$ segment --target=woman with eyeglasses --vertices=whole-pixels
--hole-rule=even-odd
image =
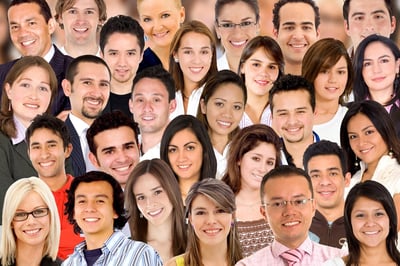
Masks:
[[[43,181],[36,177],[30,177],[18,180],[10,186],[6,193],[3,207],[2,226],[2,235],[0,245],[0,249],[1,265],[6,266],[16,265],[45,266],[50,266],[61,265],[61,261],[57,257],[60,234],[60,222],[56,204],[52,193],[50,189]]]
[[[259,8],[257,0],[217,0],[215,7],[215,26],[218,39],[220,39],[225,52],[217,61],[218,70],[230,69],[237,74],[242,52],[247,43],[253,38],[259,34]]]

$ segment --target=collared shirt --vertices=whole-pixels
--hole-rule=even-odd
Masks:
[[[48,52],[43,58],[49,63],[53,57],[55,53],[55,49],[53,45],[52,44]]]
[[[228,154],[230,147],[230,141],[225,147],[223,151],[223,154],[221,154],[213,147],[214,152],[217,162],[217,167],[216,178],[220,180],[222,179],[222,178],[225,174],[227,170],[227,162]]]
[[[162,262],[157,252],[150,246],[142,242],[128,239],[121,231],[115,231],[104,244],[101,249],[102,253],[93,266],[106,266],[110,265],[117,266],[133,265],[144,266],[162,266]],[[73,254],[62,263],[63,266],[87,266],[84,254],[84,250],[86,249],[86,242],[84,241],[77,245]]]
[[[302,266],[318,266],[322,265],[325,261],[335,257],[340,257],[346,255],[344,251],[336,248],[323,245],[313,242],[308,236],[306,239],[298,248],[304,251],[304,256],[300,264]],[[266,247],[258,251],[252,255],[239,261],[235,266],[259,266],[263,265],[274,266],[279,266],[286,265],[284,259],[279,256],[290,249],[275,240],[274,240],[271,246]]]
[[[268,106],[266,107],[261,115],[260,124],[264,124],[271,127],[272,125],[272,117],[271,112],[270,105],[266,105]],[[239,126],[242,130],[242,128],[255,124],[253,122],[248,115],[244,112],[241,120],[239,124]]]
[[[82,152],[85,162],[86,168],[86,172],[92,171],[97,169],[90,161],[88,157],[89,151],[88,142],[87,144],[86,134],[87,130],[89,127],[89,125],[79,118],[70,113],[69,117],[76,131],[79,136]]]
[[[64,46],[63,46],[58,49],[65,55],[66,55],[73,57],[66,51]],[[100,47],[98,47],[98,49],[95,55],[95,56],[100,57],[101,57],[100,51]]]
[[[225,70],[230,70],[229,64],[227,59],[227,55],[226,52],[220,56],[217,60],[217,67],[218,71]],[[236,72],[235,70],[234,72]]]
[[[281,164],[283,165],[296,166],[293,161],[293,158],[291,154],[287,151],[283,138],[281,138],[282,148],[280,152],[281,154]],[[319,142],[320,140],[320,139],[319,135],[315,132],[313,130],[313,143]]]
[[[202,86],[197,89],[193,90],[188,100],[187,110],[186,114],[188,115],[197,116],[201,95],[203,91],[204,87],[204,83]],[[171,120],[180,115],[185,114],[184,109],[183,95],[181,91],[176,91],[175,100],[176,98],[176,107],[175,111],[171,113],[169,117],[170,119]]]
[[[140,161],[149,160],[156,158],[160,159],[160,148],[161,144],[160,142],[155,145],[155,146],[151,148],[145,153],[140,156]]]
[[[15,145],[20,143],[25,140],[25,136],[26,130],[25,126],[20,122],[18,118],[14,117],[16,116],[14,114],[13,119],[16,129],[17,134],[15,138],[11,138],[12,144]]]

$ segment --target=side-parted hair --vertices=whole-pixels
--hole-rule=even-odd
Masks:
[[[39,115],[35,117],[30,125],[27,129],[25,135],[25,140],[27,144],[29,151],[30,147],[30,139],[36,130],[41,129],[47,129],[54,133],[62,139],[64,150],[66,149],[71,142],[70,139],[70,135],[66,126],[64,122],[56,117],[50,114],[46,114]]]
[[[274,105],[273,101],[274,95],[284,92],[295,91],[304,91],[308,92],[309,96],[309,102],[314,112],[315,108],[315,90],[313,84],[307,81],[304,77],[295,75],[288,74],[283,76],[275,82],[271,89],[269,93],[269,102],[272,115],[274,112]]]
[[[116,229],[122,229],[125,224],[127,220],[126,215],[124,208],[124,195],[121,187],[117,180],[110,175],[104,172],[98,171],[90,171],[81,176],[73,178],[70,188],[68,191],[68,199],[65,205],[65,213],[68,217],[68,221],[72,224],[74,228],[74,232],[77,234],[81,233],[81,229],[74,218],[75,198],[75,194],[76,190],[81,183],[90,183],[94,182],[103,181],[107,182],[111,187],[113,191],[113,208],[118,217],[119,218],[114,219],[113,228]]]
[[[258,1],[256,0],[217,0],[215,6],[215,14],[216,24],[218,24],[218,20],[221,12],[225,5],[233,4],[237,2],[241,2],[245,3],[251,8],[255,15],[256,19],[256,23],[260,22],[259,21],[260,16],[259,13],[260,13]]]
[[[233,84],[240,88],[243,95],[243,109],[247,101],[247,92],[246,87],[243,81],[240,76],[233,72],[229,70],[221,70],[215,74],[210,77],[208,81],[205,85],[201,96],[201,100],[203,100],[206,106],[209,100],[215,93],[220,88],[228,84]],[[205,126],[207,130],[210,130],[210,126],[207,117],[207,115],[202,112],[200,106],[197,113],[197,117]],[[239,126],[228,135],[230,141],[234,135],[240,130]]]
[[[239,65],[238,73],[242,78],[245,82],[245,74],[241,74],[241,69],[243,65],[259,48],[263,48],[265,54],[273,60],[278,65],[279,71],[278,75],[277,80],[284,74],[284,65],[285,65],[282,51],[278,43],[272,38],[268,36],[256,36],[248,42],[242,52]]]
[[[66,11],[74,6],[78,0],[57,0],[55,7],[55,11],[56,13],[54,17],[59,23],[60,28],[64,30],[64,25],[58,20],[62,18],[62,14],[65,10]],[[102,24],[106,21],[107,17],[106,8],[106,3],[102,0],[93,0],[98,8],[99,12],[99,24],[96,30],[100,30]]]
[[[344,0],[343,5],[343,10],[342,8],[344,20],[347,22],[347,27],[349,24],[349,14],[350,4],[351,0]],[[385,5],[389,13],[390,17],[390,21],[392,21],[393,11],[392,5],[392,1],[390,0],[384,0]]]
[[[398,163],[400,163],[400,143],[397,137],[395,129],[392,121],[389,115],[382,105],[374,101],[366,100],[367,101],[352,103],[349,108],[342,121],[340,132],[340,143],[344,150],[346,154],[347,158],[347,164],[349,168],[349,172],[353,175],[360,169],[359,164],[355,165],[356,160],[358,160],[350,145],[347,126],[351,118],[360,113],[366,116],[370,120],[381,136],[389,149],[391,149],[394,158],[396,158]]]
[[[9,5],[8,8],[9,10],[12,6],[21,5],[19,4],[33,3],[38,5],[40,9],[40,13],[43,17],[47,23],[48,23],[52,16],[51,10],[46,0],[12,0]]]
[[[97,156],[97,146],[94,140],[95,136],[102,132],[107,130],[120,128],[125,126],[131,128],[134,133],[135,137],[135,141],[138,146],[138,141],[139,129],[137,123],[135,122],[129,117],[120,110],[115,110],[108,113],[104,113],[95,119],[91,126],[87,129],[86,137],[88,145],[90,152]]]
[[[99,43],[101,52],[104,54],[104,49],[111,35],[115,33],[128,34],[135,36],[137,39],[140,49],[141,50],[137,52],[143,53],[145,43],[144,42],[144,30],[136,20],[129,16],[122,15],[119,15],[109,18],[103,26],[100,32],[100,41]]]
[[[292,166],[287,165],[283,165],[273,169],[264,176],[261,182],[260,189],[260,193],[262,204],[264,204],[265,189],[265,185],[268,180],[278,178],[290,178],[296,176],[300,176],[305,178],[308,184],[308,187],[311,193],[312,198],[314,198],[314,192],[311,179],[309,175],[303,169]]]
[[[352,89],[354,76],[353,71],[352,63],[345,46],[341,41],[331,38],[326,38],[317,41],[308,49],[303,58],[302,63],[302,76],[310,82],[314,84],[316,79],[320,73],[328,70],[335,66],[335,65],[342,57],[345,59],[347,67],[347,72],[348,76],[344,91],[339,98],[339,104],[344,105],[347,101]]]
[[[182,6],[182,1],[180,0],[173,0],[175,3],[177,8],[181,8]],[[137,8],[138,12],[139,10],[139,5],[145,1],[147,0],[136,0]]]
[[[349,253],[347,259],[346,266],[359,265],[360,262],[361,244],[354,234],[352,226],[352,218],[351,214],[355,204],[360,198],[366,198],[379,203],[382,205],[389,219],[389,230],[388,235],[386,238],[386,249],[391,259],[398,265],[400,265],[400,253],[396,246],[398,238],[397,229],[398,220],[397,219],[396,208],[392,197],[389,191],[381,184],[372,180],[367,180],[367,181],[356,184],[350,191],[345,201],[344,216],[344,221]]]
[[[368,98],[371,99],[371,97],[368,86],[365,82],[363,75],[364,62],[365,56],[365,51],[370,44],[373,43],[378,42],[382,44],[391,51],[395,61],[400,60],[400,50],[396,43],[390,39],[386,37],[379,35],[374,34],[367,37],[361,41],[357,48],[355,52],[353,63],[354,72],[355,76],[353,88],[354,96],[355,101],[363,101]],[[400,99],[400,78],[398,73],[393,81],[393,87],[394,97],[386,104],[391,104]]]
[[[125,190],[125,202],[129,217],[128,221],[131,234],[131,238],[143,242],[147,242],[148,226],[148,220],[143,217],[140,217],[140,210],[138,209],[136,197],[134,194],[134,189],[137,182],[143,175],[148,174],[152,175],[159,182],[167,197],[173,207],[171,215],[172,219],[171,235],[173,256],[176,256],[185,252],[186,248],[187,235],[185,221],[183,201],[182,200],[179,185],[171,168],[162,159],[153,159],[151,160],[145,160],[139,163],[134,169],[130,175]]]
[[[216,174],[217,164],[215,154],[207,131],[205,127],[196,117],[189,115],[180,115],[172,120],[168,125],[165,130],[161,140],[160,157],[163,160],[170,166],[171,165],[168,154],[169,149],[169,145],[172,139],[176,133],[186,129],[191,131],[196,137],[199,141],[202,147],[203,152],[202,161],[201,171],[200,176],[200,180],[207,178],[215,178]],[[179,178],[175,175],[179,183]]]
[[[192,20],[183,24],[176,33],[172,41],[170,46],[169,59],[169,70],[176,84],[176,91],[183,91],[184,87],[184,80],[183,73],[179,64],[179,62],[175,62],[174,55],[180,47],[182,38],[188,33],[192,32],[204,35],[208,37],[210,42],[211,49],[212,55],[210,68],[203,78],[199,81],[197,85],[200,86],[203,84],[208,82],[210,76],[214,74],[218,71],[217,68],[216,43],[213,33],[210,30],[205,24],[201,22],[196,20]]]
[[[303,157],[303,165],[306,172],[308,172],[308,162],[314,157],[319,156],[323,156],[332,155],[337,156],[340,162],[342,172],[343,176],[345,176],[347,172],[347,161],[345,152],[343,150],[337,143],[326,140],[321,140],[321,141],[311,144],[305,151]]]
[[[58,89],[58,84],[56,75],[53,69],[49,63],[39,56],[24,56],[17,60],[8,72],[3,83],[1,100],[0,115],[0,129],[4,134],[10,138],[15,137],[17,133],[13,117],[13,112],[12,103],[9,98],[5,90],[5,84],[9,84],[12,88],[13,85],[20,77],[25,71],[33,67],[38,67],[43,69],[49,76],[49,84],[51,92],[51,98],[50,103],[46,111],[46,112],[50,114],[52,102]]]
[[[16,256],[17,246],[17,238],[12,228],[12,224],[15,213],[23,199],[31,192],[36,192],[44,202],[49,210],[49,218],[50,222],[49,227],[49,232],[45,239],[45,242],[42,254],[50,257],[55,261],[57,257],[59,242],[61,225],[60,224],[59,215],[54,197],[49,187],[41,180],[37,177],[21,178],[13,183],[7,190],[4,200],[2,220],[2,235],[0,245],[0,249],[1,265],[14,265]]]
[[[138,73],[137,74],[133,80],[132,85],[132,93],[131,98],[133,95],[133,93],[135,89],[136,84],[141,80],[145,78],[153,79],[158,80],[164,85],[168,93],[168,99],[169,103],[170,101],[175,99],[175,82],[171,74],[167,71],[160,65],[155,65],[157,66],[148,67]]]
[[[261,143],[265,143],[272,144],[275,149],[275,168],[281,165],[280,152],[282,144],[279,137],[272,128],[266,125],[262,124],[256,124],[244,128],[239,131],[237,135],[233,138],[231,143],[227,163],[227,172],[222,179],[225,183],[229,185],[235,195],[238,194],[242,187],[242,181],[239,162],[240,162],[245,154],[259,146]]]
[[[320,24],[320,18],[319,9],[317,5],[314,0],[278,0],[274,5],[274,7],[272,11],[273,15],[273,21],[272,19],[274,29],[275,29],[279,31],[280,21],[280,13],[279,15],[280,10],[285,4],[290,3],[302,3],[307,4],[311,6],[314,12],[315,16],[315,22],[314,20],[315,25],[315,29],[319,29],[318,28]]]
[[[89,63],[100,64],[105,66],[109,74],[109,75],[111,81],[111,73],[110,69],[105,61],[99,57],[94,55],[92,55],[86,54],[88,55],[84,55],[74,58],[69,65],[67,69],[65,79],[69,81],[72,85],[74,81],[75,76],[78,74],[78,70],[79,64],[84,63]]]
[[[193,185],[189,191],[185,201],[186,209],[186,217],[189,217],[192,213],[192,202],[200,195],[204,196],[213,202],[225,212],[233,215],[231,228],[227,240],[228,247],[227,250],[228,265],[235,265],[242,257],[239,239],[236,229],[235,214],[236,209],[235,200],[235,196],[230,187],[220,180],[214,179],[203,179]],[[193,228],[190,224],[188,227],[188,244],[186,252],[184,255],[185,265],[190,266],[195,266],[202,265],[201,254],[200,241]]]

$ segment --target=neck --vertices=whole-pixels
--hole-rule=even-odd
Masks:
[[[216,133],[211,130],[209,130],[209,134],[211,142],[214,148],[221,154],[223,154],[223,152],[229,141],[229,139],[228,135],[221,135]]]
[[[172,240],[173,236],[171,235],[172,221],[172,212],[164,223],[157,225],[155,225],[149,222],[148,225],[147,241],[157,241],[161,242],[170,241],[172,244]]]
[[[132,79],[126,82],[121,83],[114,79],[111,79],[111,92],[118,95],[124,95],[132,92],[132,83],[134,76]]]
[[[259,96],[251,94],[248,95],[247,103],[246,103],[245,107],[245,111],[248,116],[253,123],[256,124],[261,122],[261,117],[267,105],[268,107],[268,92],[267,94],[263,96]]]
[[[314,121],[314,125],[316,125],[324,123],[332,119],[335,115],[338,110],[339,106],[339,104],[337,100],[324,101],[325,100],[316,100],[315,114]]]
[[[227,257],[228,253],[227,241],[225,239],[223,242],[218,244],[212,245],[207,245],[203,243],[200,243],[200,247],[201,259],[203,263],[203,265],[228,265]]]
[[[158,57],[162,63],[163,68],[168,71],[169,67],[169,46],[165,47],[156,46],[152,46],[151,48],[153,51]]]
[[[44,255],[43,253],[44,247],[44,242],[38,245],[32,246],[33,245],[28,245],[21,242],[18,242],[17,244],[15,260],[15,265],[35,265],[39,266],[42,259]],[[42,252],[39,251],[41,250]]]
[[[97,43],[90,43],[83,46],[84,45],[75,44],[70,42],[66,42],[64,46],[65,51],[72,57],[75,58],[82,55],[88,54],[92,55],[96,55],[98,53],[99,49],[99,47]]]
[[[308,147],[310,145],[313,143],[313,134],[310,134],[310,137],[301,141],[302,142],[288,143],[285,139],[284,142],[287,152],[293,157],[294,162],[296,166],[303,169],[303,155],[305,151]]]
[[[164,132],[165,126],[163,129],[156,132],[146,133],[142,133],[141,138],[141,150],[145,153],[150,149],[154,147],[160,143]]]
[[[60,175],[49,177],[44,177],[40,175],[39,176],[40,179],[42,180],[50,187],[51,191],[56,191],[63,187],[66,184],[67,180],[67,175],[65,174],[65,170],[64,172],[59,174]]]
[[[385,241],[382,241],[377,248],[376,246],[373,247],[367,247],[363,245],[360,246],[360,265],[388,265],[393,261],[390,257],[387,251]]]
[[[373,100],[383,105],[387,104],[393,97],[393,87],[383,90],[369,90],[371,98],[371,100]]]
[[[344,201],[342,201],[339,206],[337,206],[334,208],[329,208],[329,209],[321,207],[322,206],[317,206],[318,211],[323,215],[328,222],[332,222],[340,218],[341,217],[343,217],[344,211]]]
[[[110,238],[114,231],[113,232],[113,228],[109,228],[107,231],[99,233],[92,234],[85,232],[83,233],[85,234],[86,248],[88,250],[92,250],[101,248],[108,239]]]
[[[301,75],[301,70],[302,66],[301,63],[290,63],[286,61],[285,62],[285,74],[300,75]]]
[[[229,55],[227,53],[227,59],[230,70],[231,70],[236,73],[238,71],[240,60],[240,54],[239,56]]]
[[[186,197],[192,185],[198,181],[199,181],[199,177],[195,178],[185,178],[183,179],[179,178],[179,185],[182,196],[183,202],[185,202]]]

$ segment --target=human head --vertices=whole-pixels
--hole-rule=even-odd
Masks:
[[[341,58],[345,59],[347,67],[347,82],[345,86],[344,91],[339,99],[339,104],[344,104],[351,91],[353,82],[353,72],[352,63],[350,58],[347,52],[346,48],[341,41],[331,38],[326,38],[317,41],[308,49],[303,58],[302,65],[302,76],[311,83],[313,83],[315,88],[315,81],[317,77],[321,72],[329,70],[336,65]]]
[[[380,203],[384,209],[389,219],[389,233],[386,239],[386,250],[388,254],[395,262],[399,263],[400,259],[400,254],[396,247],[398,238],[397,231],[397,223],[398,223],[395,204],[391,195],[387,189],[381,184],[372,180],[366,180],[368,181],[361,182],[355,185],[348,194],[345,201],[344,222],[349,253],[348,258],[348,262],[352,265],[360,263],[360,255],[363,244],[356,237],[353,231],[352,222],[352,213],[355,203],[361,198],[365,198]]]
[[[291,249],[298,248],[305,240],[308,236],[308,232],[311,225],[312,219],[315,213],[315,207],[314,194],[311,179],[304,170],[290,166],[280,166],[267,173],[263,178],[260,188],[260,193],[262,205],[260,211],[267,220],[274,234],[276,241]],[[290,229],[291,223],[299,222],[296,226]]]
[[[240,89],[243,97],[241,98],[243,99],[241,107],[242,111],[244,111],[244,108],[247,101],[247,93],[245,85],[242,79],[238,75],[233,72],[229,70],[222,70],[211,76],[208,81],[205,85],[202,94],[200,98],[201,104],[200,102],[200,107],[198,110],[197,117],[206,127],[208,131],[212,130],[209,122],[207,118],[206,110],[205,110],[208,103],[212,96],[221,88],[229,84],[232,84]],[[234,128],[229,134],[229,140],[240,130],[239,127]],[[234,101],[240,100],[239,98]]]
[[[353,62],[354,74],[354,82],[353,89],[355,101],[363,101],[368,98],[371,99],[371,95],[368,87],[363,76],[364,63],[365,57],[365,51],[370,44],[377,43],[381,43],[391,51],[395,61],[400,61],[400,50],[397,46],[395,42],[386,37],[380,35],[372,34],[361,41],[358,47],[354,56]],[[400,65],[398,70],[397,68],[397,74],[393,82],[393,87],[394,99],[398,99],[400,96],[400,76],[399,78]]]
[[[147,241],[148,225],[148,220],[144,218],[141,218],[136,197],[133,191],[138,180],[146,174],[150,174],[159,182],[164,193],[166,193],[169,200],[173,208],[171,215],[172,217],[172,222],[171,235],[173,239],[172,243],[173,247],[173,254],[176,255],[183,253],[186,247],[186,230],[184,224],[184,209],[178,182],[177,181],[174,174],[169,166],[162,159],[154,159],[150,160],[144,160],[137,165],[131,174],[128,180],[125,191],[125,202],[129,217],[129,225],[133,239],[145,242]]]
[[[136,20],[129,16],[122,15],[118,15],[108,19],[101,29],[100,34],[100,49],[103,54],[105,53],[105,47],[107,44],[110,37],[111,36],[116,33],[129,34],[136,37],[138,45],[139,45],[140,49],[139,53],[142,54],[144,49],[144,33],[142,28]]]
[[[345,29],[347,34],[352,40],[354,51],[356,50],[359,44],[363,39],[372,34],[376,34],[388,37],[394,32],[396,25],[396,19],[393,13],[392,0],[372,0],[368,1],[358,0],[345,0],[343,4],[343,16],[345,20]]]
[[[400,155],[400,146],[395,130],[393,123],[389,115],[382,105],[374,101],[367,101],[358,102],[351,104],[342,121],[340,132],[340,143],[346,154],[347,158],[347,164],[349,168],[349,172],[353,175],[355,173],[359,170],[358,160],[353,150],[351,149],[348,131],[348,124],[351,118],[358,114],[362,114],[366,116],[372,123],[380,135],[383,139],[387,146],[392,152],[394,157],[399,161]],[[357,165],[354,164],[357,162]]]
[[[198,82],[198,86],[208,82],[209,76],[217,72],[217,67],[216,42],[213,34],[208,27],[199,21],[194,20],[189,22],[184,23],[177,32],[172,40],[170,48],[169,57],[169,70],[176,84],[176,91],[183,91],[184,87],[184,74],[179,63],[174,59],[177,58],[178,51],[181,47],[182,38],[189,33],[195,33],[200,34],[205,36],[209,39],[209,43],[211,50],[210,59],[210,66],[207,72],[202,79]]]
[[[75,214],[75,192],[81,183],[91,183],[96,182],[103,181],[109,184],[112,189],[113,193],[112,203],[114,211],[118,217],[114,219],[114,223],[111,226],[115,229],[122,229],[125,224],[127,220],[125,215],[124,204],[124,195],[121,187],[119,183],[110,175],[106,173],[98,171],[90,171],[81,176],[75,177],[72,181],[70,188],[68,191],[68,200],[66,204],[65,212],[68,217],[68,221],[72,224],[74,228],[74,232],[78,234],[81,233],[81,229],[74,218]]]
[[[202,163],[200,176],[200,180],[206,178],[215,178],[216,172],[217,164],[213,148],[206,129],[202,123],[196,118],[190,115],[180,115],[172,120],[168,125],[164,132],[161,142],[160,154],[160,158],[165,161],[168,165],[172,166],[169,159],[169,145],[172,139],[176,133],[186,129],[191,131],[196,137],[199,141],[202,147],[203,153]],[[175,173],[176,178],[178,178]]]
[[[98,168],[114,177],[123,187],[138,161],[139,156],[138,141],[139,130],[137,124],[122,112],[118,110],[114,111],[109,113],[105,113],[98,117],[87,130],[86,137],[90,151],[89,156],[90,161]],[[117,168],[128,168],[124,171],[120,170]]]
[[[49,215],[50,225],[49,232],[44,245],[43,255],[46,255],[50,257],[54,260],[56,259],[58,250],[60,234],[60,222],[57,207],[52,193],[50,189],[43,181],[36,177],[29,177],[20,179],[13,183],[8,189],[4,199],[2,221],[2,236],[0,244],[1,256],[1,265],[10,265],[16,262],[15,261],[17,248],[17,240],[12,225],[14,216],[20,204],[29,193],[34,192],[38,194],[44,202],[49,210]]]
[[[236,229],[236,225],[234,221],[236,208],[234,194],[228,185],[219,180],[208,178],[195,183],[190,190],[185,201],[186,211],[186,216],[189,220],[190,224],[192,220],[192,203],[200,195],[205,197],[213,202],[218,207],[226,213],[232,214],[232,225],[227,239],[228,261],[229,264],[233,265],[242,258]],[[196,265],[201,265],[200,248],[201,244],[192,225],[188,225],[188,245],[185,260]]]
[[[48,75],[48,81],[51,91],[51,98],[49,106],[47,108],[46,112],[50,112],[51,108],[51,103],[56,93],[58,87],[57,83],[57,79],[53,69],[42,57],[38,56],[25,56],[16,61],[15,63],[8,72],[3,83],[1,102],[1,108],[0,108],[2,115],[6,116],[11,118],[14,113],[12,106],[12,102],[9,98],[7,94],[6,88],[12,88],[18,81],[19,83],[21,77],[25,72],[34,67],[38,67],[43,69]],[[5,123],[3,131],[7,135],[11,137],[16,133],[16,131],[14,123],[9,124]]]
[[[227,165],[227,174],[223,177],[223,181],[229,185],[235,194],[236,194],[240,191],[242,186],[241,175],[241,167],[240,163],[244,155],[257,147],[262,143],[267,143],[273,145],[276,151],[275,158],[275,168],[279,166],[281,161],[280,156],[281,142],[278,136],[273,129],[268,126],[261,124],[257,124],[242,128],[231,141],[230,148]]]
[[[7,11],[9,3],[9,1],[7,0],[0,0],[0,31],[3,32],[0,38],[0,61],[1,59],[3,63],[10,61],[11,61],[12,57],[11,52],[12,42],[10,38],[8,23],[7,18]]]
[[[43,57],[47,54],[50,49],[52,44],[51,35],[54,31],[56,26],[54,19],[52,19],[51,11],[49,6],[45,0],[12,0],[8,8],[8,19],[9,23],[11,40],[16,48],[23,56],[30,55],[35,55]],[[31,23],[33,20],[36,24],[36,28],[31,28],[28,22]],[[33,40],[34,42],[27,45],[23,45],[22,42],[27,42]]]

